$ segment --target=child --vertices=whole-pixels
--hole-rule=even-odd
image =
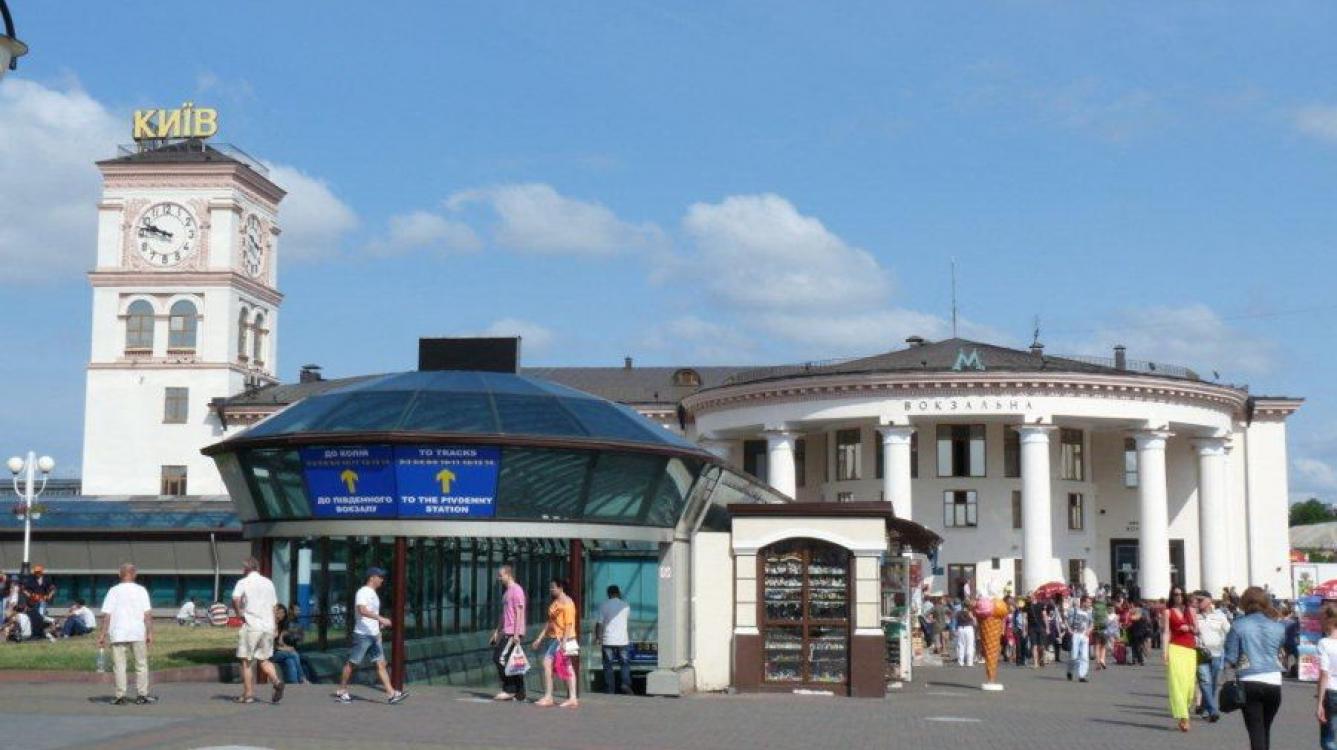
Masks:
[[[1130,617],[1128,632],[1130,651],[1130,663],[1134,663],[1139,666],[1145,666],[1145,648],[1152,635],[1152,629],[1150,624],[1140,608],[1134,609]]]
[[[1118,616],[1111,615],[1107,618],[1104,629],[1104,635],[1108,649],[1114,656],[1115,663],[1123,663],[1126,659],[1125,653],[1125,660],[1118,659],[1118,649],[1122,633]]]

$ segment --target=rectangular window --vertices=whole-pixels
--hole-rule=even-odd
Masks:
[[[1124,487],[1133,488],[1138,486],[1138,466],[1136,442],[1135,438],[1126,438],[1124,442]]]
[[[1084,530],[1084,498],[1082,493],[1068,493],[1068,526],[1069,530],[1078,531]]]
[[[961,599],[965,599],[965,586],[969,585],[972,593],[976,591],[976,566],[972,564],[948,564],[947,569],[947,590],[951,596]]]
[[[767,467],[767,442],[763,440],[744,440],[743,445],[743,468],[745,472],[764,481],[766,477]]]
[[[944,526],[949,528],[960,527],[977,527],[977,493],[973,490],[950,490],[944,492]]]
[[[861,457],[862,453],[861,432],[858,428],[841,430],[836,432],[836,481],[857,480],[861,478]]]
[[[1014,558],[1013,565],[1013,591],[1019,593],[1027,591],[1023,586],[1023,560],[1020,558]]]
[[[189,389],[182,387],[166,387],[165,391],[164,412],[164,423],[173,424],[183,424],[187,422],[188,416],[188,397]]]
[[[801,438],[795,441],[794,448],[795,475],[797,487],[804,487],[806,484],[806,440]]]
[[[1085,563],[1084,559],[1075,558],[1068,561],[1068,581],[1070,585],[1075,587],[1082,586],[1084,577]]]
[[[884,477],[885,467],[885,449],[883,443],[884,439],[880,432],[874,431],[875,461],[875,479],[881,479]]]
[[[1019,432],[1008,426],[1004,426],[1004,477],[1009,478],[1019,478],[1021,474],[1021,454]]]
[[[1012,517],[1012,529],[1022,529],[1022,492],[1019,490],[1013,490],[1011,493]]]
[[[842,492],[838,492],[836,498],[837,502],[853,502],[853,493],[848,491],[844,491]]]
[[[164,496],[183,496],[187,494],[187,468],[183,466],[163,465],[161,469],[161,489],[160,494]]]
[[[1061,428],[1060,432],[1061,448],[1061,471],[1060,478],[1064,480],[1081,481],[1085,480],[1083,449],[1083,431],[1078,429]]]
[[[939,425],[937,429],[938,447],[938,475],[944,477],[984,477],[986,473],[985,467],[986,445],[984,424],[974,425]]]
[[[911,478],[918,478],[919,474],[919,444],[918,431],[911,433],[911,455],[910,459],[911,463]]]

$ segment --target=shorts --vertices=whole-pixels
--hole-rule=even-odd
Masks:
[[[367,657],[373,662],[385,662],[385,657],[380,637],[355,633],[353,644],[350,650],[347,661],[354,665],[361,665]]]
[[[272,657],[274,645],[275,633],[262,631],[249,625],[243,625],[239,633],[239,642],[237,652],[237,658],[263,661]]]
[[[1093,631],[1090,635],[1090,643],[1093,645],[1105,645],[1107,641],[1103,631]]]
[[[555,660],[558,650],[561,645],[560,639],[554,638],[549,638],[543,648],[543,658],[546,659]]]

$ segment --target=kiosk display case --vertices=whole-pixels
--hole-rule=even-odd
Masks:
[[[851,617],[851,554],[846,550],[820,541],[799,539],[781,542],[767,548],[758,556],[763,667],[763,682],[770,685],[794,687],[809,686],[845,693],[849,678],[849,648]]]

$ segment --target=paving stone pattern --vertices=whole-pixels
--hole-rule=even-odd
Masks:
[[[96,747],[123,750],[154,748],[256,747],[283,750],[402,748],[456,748],[470,750],[611,750],[615,748],[754,750],[852,750],[856,748],[950,748],[954,750],[1190,750],[1247,747],[1247,739],[1239,715],[1228,715],[1215,725],[1196,722],[1188,736],[1174,731],[1165,704],[1163,671],[1158,665],[1093,672],[1090,684],[1069,683],[1058,665],[1039,670],[1004,667],[1005,693],[984,693],[978,689],[983,670],[950,666],[917,670],[915,681],[881,701],[786,695],[709,695],[675,699],[590,695],[577,710],[490,703],[484,693],[445,687],[416,688],[407,703],[390,707],[379,692],[359,687],[350,706],[333,703],[328,685],[292,686],[282,704],[233,705],[234,686],[210,684],[162,685],[162,703],[149,707],[107,705],[106,688],[97,685],[9,684],[0,687],[0,748]],[[1271,746],[1280,750],[1318,747],[1312,685],[1287,683]]]

